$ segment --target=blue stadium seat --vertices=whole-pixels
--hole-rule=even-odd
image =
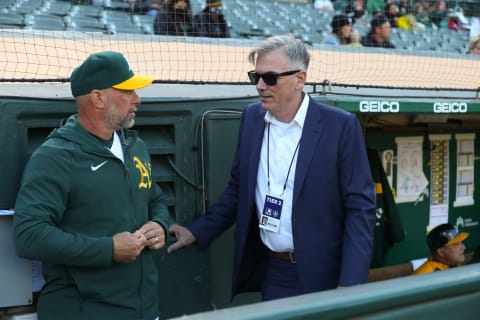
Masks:
[[[65,24],[62,17],[54,15],[44,14],[38,14],[33,16],[33,21],[32,28],[36,30],[54,30],[63,31],[66,29]]]
[[[49,2],[49,6],[46,9],[45,13],[52,15],[64,16],[68,15],[72,8],[72,3],[70,2],[56,1],[51,1],[53,2]]]
[[[149,15],[145,15],[133,14],[131,17],[132,23],[144,34],[153,34],[153,25],[154,17]]]
[[[75,16],[70,19],[64,18],[67,25],[67,29],[76,31],[87,32],[101,32],[105,31],[106,27],[104,23],[95,18],[91,17],[81,16]]]
[[[143,33],[141,25],[136,24],[132,19],[132,15],[128,12],[114,11],[110,11],[105,11],[104,20],[109,28],[112,28],[113,33],[119,32],[120,33],[135,33],[139,34]]]
[[[21,28],[25,26],[24,19],[24,15],[12,12],[0,12],[0,26],[1,28],[10,29],[16,29]]]
[[[17,4],[18,0],[4,0],[0,2],[0,12],[9,12],[13,6],[14,7]]]

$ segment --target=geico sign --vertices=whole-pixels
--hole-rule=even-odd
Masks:
[[[434,103],[433,108],[434,113],[466,113],[468,108],[467,103],[451,102],[453,103],[447,102],[437,102],[439,103]]]
[[[360,101],[359,106],[361,112],[384,112],[389,113],[387,112],[394,113],[399,112],[399,102],[393,101]]]

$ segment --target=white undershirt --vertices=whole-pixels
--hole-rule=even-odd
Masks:
[[[294,250],[291,224],[292,210],[293,188],[298,151],[294,152],[301,137],[304,123],[309,102],[309,97],[306,93],[304,98],[293,120],[289,123],[279,122],[268,110],[265,116],[265,122],[270,124],[269,150],[267,151],[268,130],[266,125],[262,143],[255,195],[255,200],[257,209],[257,213],[259,220],[263,210],[265,199],[267,193],[275,197],[280,198],[290,165],[292,163],[285,191],[281,198],[284,200],[280,219],[280,227],[279,232],[274,232],[262,229],[260,229],[260,235],[263,242],[270,249],[277,252],[290,252]],[[267,153],[269,151],[269,163],[270,193],[268,189],[268,172]]]
[[[112,152],[113,156],[114,155],[124,163],[124,155],[120,139],[117,133],[115,131],[113,135],[114,137],[112,147],[108,149]]]

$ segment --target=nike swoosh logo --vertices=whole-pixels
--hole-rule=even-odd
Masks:
[[[101,168],[104,164],[105,165],[108,161],[109,160],[105,161],[95,166],[92,163],[91,166],[91,170],[94,172]]]

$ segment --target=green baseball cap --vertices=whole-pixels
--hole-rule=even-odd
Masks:
[[[149,85],[153,82],[154,78],[150,76],[140,75],[133,72],[127,59],[124,55],[118,52],[110,51],[105,51],[92,54],[78,67],[72,73],[70,79],[72,95],[75,97],[90,93],[94,89],[102,90],[111,87],[122,90],[133,90],[140,89]]]

